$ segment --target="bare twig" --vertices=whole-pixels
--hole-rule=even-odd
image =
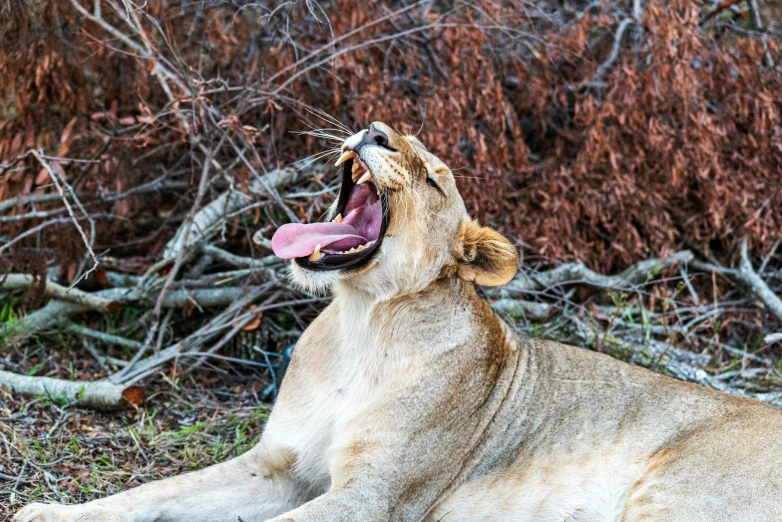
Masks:
[[[599,66],[590,83],[596,83],[600,81],[606,72],[616,60],[618,58],[621,46],[623,35],[627,28],[631,24],[636,23],[633,19],[628,17],[621,21],[614,37],[614,44],[611,52],[607,59]]]
[[[210,255],[219,260],[238,268],[265,268],[271,265],[281,263],[280,258],[272,255],[257,259],[239,256],[226,251],[212,245],[204,245],[202,248],[203,252]]]
[[[762,33],[764,29],[759,8],[756,0],[747,0],[748,5],[753,28],[757,31]],[[765,53],[763,57],[763,65],[766,67],[773,67],[773,61],[768,50],[768,44],[767,37],[765,34],[760,37]]]
[[[39,203],[57,200],[61,198],[61,195],[52,193],[48,194],[37,194],[25,196],[19,196],[5,200],[0,202],[0,213],[10,209],[32,203]]]
[[[130,339],[92,329],[75,323],[70,323],[66,326],[66,330],[81,335],[93,338],[108,344],[112,344],[134,349],[139,349],[142,345],[142,343]]]
[[[30,154],[42,165],[49,175],[58,191],[68,212],[84,243],[94,263],[92,267],[84,273],[72,283],[72,287],[76,285],[80,279],[87,277],[90,273],[98,268],[99,262],[92,248],[95,234],[94,222],[80,202],[77,204],[84,215],[90,221],[92,238],[88,239],[84,231],[80,225],[63,190],[61,183],[67,186],[69,191],[75,202],[79,201],[75,193],[67,183],[64,176],[60,179],[52,166],[35,150],[31,150]]]

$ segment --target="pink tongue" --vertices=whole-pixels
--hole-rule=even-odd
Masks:
[[[310,256],[318,245],[324,248],[331,246],[330,250],[348,250],[366,243],[367,239],[357,234],[357,230],[351,225],[329,222],[327,223],[299,224],[285,224],[276,231],[272,239],[272,246],[276,256],[285,259]]]

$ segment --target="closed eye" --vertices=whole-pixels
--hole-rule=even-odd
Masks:
[[[426,181],[427,185],[435,189],[439,192],[444,195],[443,191],[440,188],[433,179],[427,176]]]

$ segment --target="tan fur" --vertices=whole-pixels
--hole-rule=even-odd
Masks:
[[[145,485],[83,506],[31,505],[16,514],[15,522],[329,522],[333,521],[566,522],[776,521],[782,519],[782,413],[766,405],[676,381],[590,351],[516,336],[477,295],[473,284],[502,285],[514,275],[518,261],[512,245],[495,232],[469,219],[449,170],[414,138],[402,136],[383,123],[375,123],[396,151],[366,146],[359,152],[380,185],[390,191],[391,222],[378,254],[360,270],[314,273],[293,265],[294,280],[311,290],[334,290],[334,300],[303,334],[296,347],[276,405],[258,446],[236,459],[200,471]],[[345,148],[355,148],[367,132],[363,131],[346,141]],[[427,186],[428,175],[441,190]]]

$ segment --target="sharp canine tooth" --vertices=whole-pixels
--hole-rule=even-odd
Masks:
[[[372,176],[370,172],[366,172],[357,182],[356,180],[356,184],[359,185],[367,181],[372,178]]]
[[[318,261],[322,256],[320,252],[321,245],[317,245],[315,249],[311,255],[309,256],[309,260],[312,261]]]
[[[354,183],[358,177],[362,171],[362,170],[358,162],[354,162],[352,166],[352,179]]]
[[[338,166],[350,159],[355,157],[356,153],[353,151],[348,150],[350,151],[345,151],[339,158],[334,166]]]
[[[342,222],[343,218],[341,213],[340,212],[333,220],[333,222],[340,223]]]

